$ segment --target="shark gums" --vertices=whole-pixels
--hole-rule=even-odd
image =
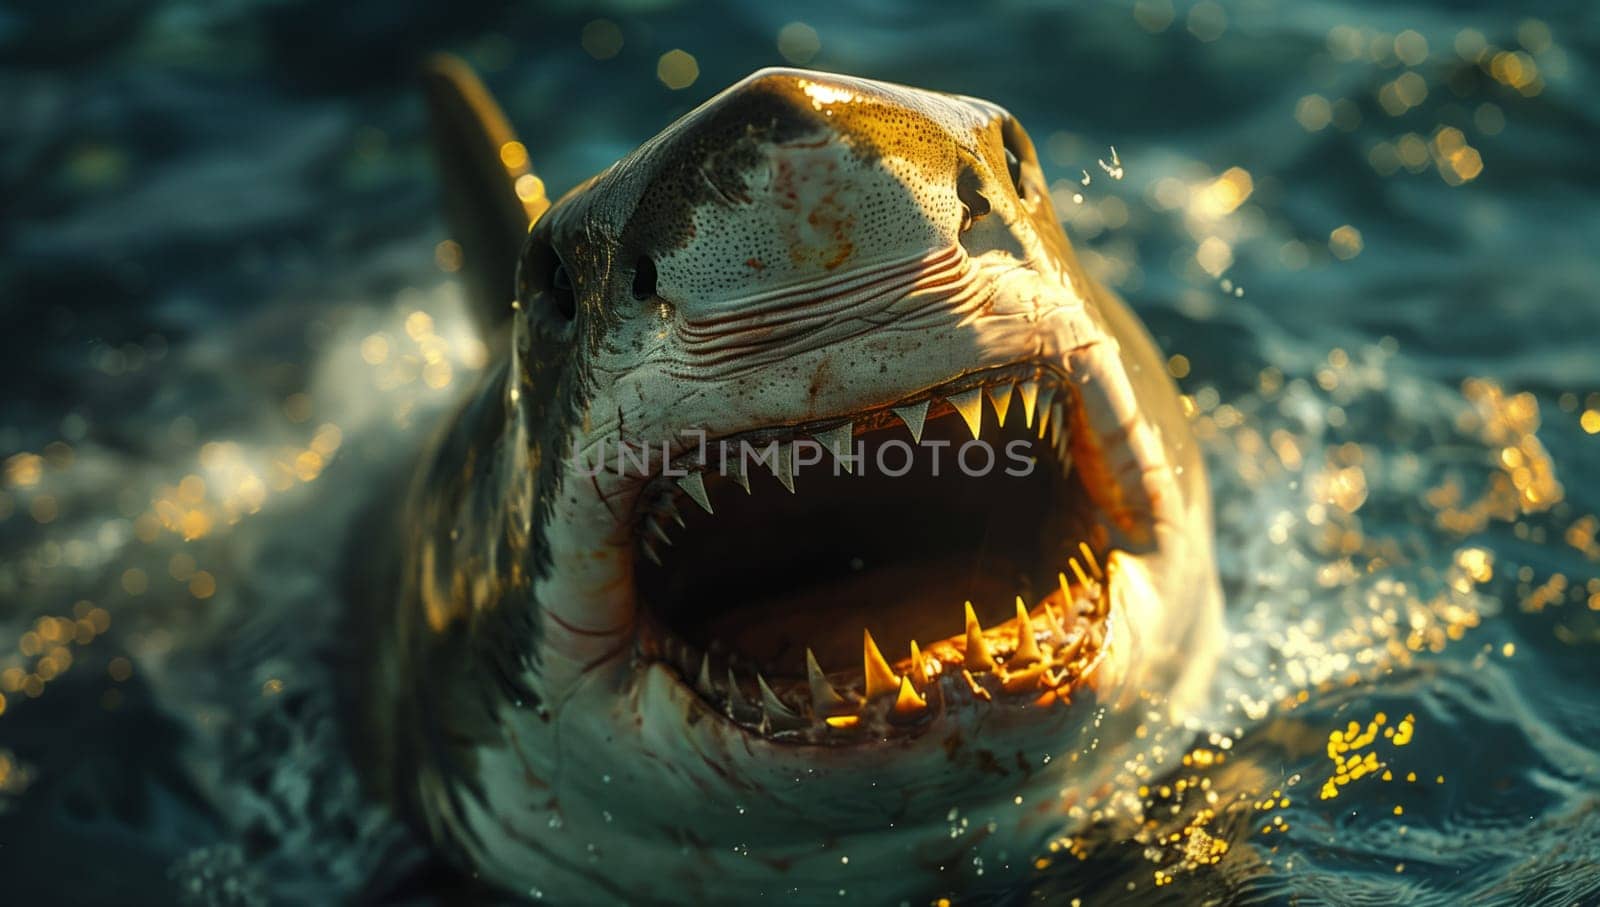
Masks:
[[[1085,274],[1061,230],[1029,137],[1006,111],[985,101],[812,72],[764,69],[718,94],[625,158],[550,204],[495,104],[459,62],[435,62],[427,82],[451,224],[496,364],[428,453],[400,517],[388,584],[380,584],[357,732],[380,791],[470,874],[518,895],[566,903],[895,901],[954,891],[1023,866],[1068,825],[1068,807],[1105,792],[1147,712],[1179,719],[1204,698],[1222,635],[1208,491],[1198,450],[1156,346],[1126,305]]]

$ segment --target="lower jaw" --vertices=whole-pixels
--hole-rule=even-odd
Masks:
[[[1006,724],[1054,723],[1048,717],[1068,709],[1096,686],[1096,674],[1109,649],[1113,599],[1110,581],[1097,558],[1085,548],[1083,559],[1071,562],[1072,577],[1062,573],[1058,588],[1029,610],[1018,597],[1015,618],[985,630],[967,607],[967,632],[920,646],[911,642],[911,656],[892,661],[884,657],[869,632],[863,635],[863,670],[822,675],[811,660],[807,678],[770,679],[732,659],[715,658],[647,624],[640,637],[639,657],[664,667],[697,703],[699,713],[732,731],[776,745],[849,748],[957,729],[973,718],[990,723],[1003,715]]]
[[[1050,841],[1078,822],[1072,809],[1108,788],[1128,756],[1132,716],[1106,715],[1091,681],[1069,706],[1033,711],[990,702],[947,712],[928,722],[919,735],[891,738],[869,748],[793,746],[742,733],[680,682],[674,669],[655,661],[635,671],[614,725],[577,714],[558,718],[564,763],[592,769],[572,771],[560,830],[537,815],[530,826],[554,851],[571,850],[567,863],[512,880],[524,890],[535,884],[553,900],[594,901],[597,897],[593,881],[578,873],[559,885],[563,869],[588,866],[583,841],[610,841],[606,854],[628,853],[628,870],[615,880],[641,901],[658,898],[665,878],[685,901],[751,903],[778,895],[794,903],[833,900],[844,887],[852,900],[870,903],[919,902],[1025,870]],[[572,806],[585,796],[610,811]],[[984,872],[973,874],[973,855],[988,857]],[[695,859],[684,858],[684,841],[693,841]]]
[[[1143,716],[1106,710],[1107,703],[1125,693],[1118,663],[1127,654],[1111,643],[1071,695],[1045,708],[1000,701],[979,701],[945,709],[919,722],[913,732],[856,738],[851,744],[810,744],[749,733],[682,684],[675,671],[658,661],[635,671],[621,720],[638,731],[643,775],[656,779],[639,791],[665,805],[685,796],[698,803],[692,823],[707,834],[727,823],[726,833],[741,841],[758,815],[784,821],[770,832],[770,844],[793,841],[799,851],[821,836],[839,839],[858,833],[876,837],[892,817],[892,827],[932,840],[916,830],[936,827],[955,806],[966,815],[981,807],[993,807],[1008,815],[1020,815],[1015,799],[1022,796],[1030,811],[1046,810],[1040,819],[1058,828],[1066,820],[1060,811],[1105,784],[1104,774],[1126,755],[1126,746],[1148,744],[1135,738],[1132,726]],[[657,819],[685,818],[680,812],[668,812]],[[651,770],[652,765],[672,766],[665,774]]]

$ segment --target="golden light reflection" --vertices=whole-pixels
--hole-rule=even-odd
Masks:
[[[1492,521],[1513,522],[1525,515],[1547,510],[1564,499],[1564,490],[1555,475],[1553,460],[1536,434],[1541,423],[1537,399],[1530,393],[1508,395],[1497,385],[1484,379],[1470,379],[1463,384],[1463,394],[1472,406],[1459,417],[1457,429],[1476,437],[1500,453],[1494,462],[1495,469],[1479,496],[1469,501],[1460,483],[1452,478],[1430,489],[1424,499],[1436,512],[1437,525],[1462,535],[1479,532]]]
[[[1442,127],[1434,134],[1430,147],[1437,168],[1442,178],[1450,185],[1460,185],[1477,177],[1483,169],[1483,163],[1479,152],[1468,144],[1462,131],[1454,127]]]
[[[1205,272],[1213,277],[1218,277],[1233,265],[1233,251],[1227,242],[1216,236],[1210,236],[1202,240],[1195,254],[1196,261]]]
[[[1249,172],[1240,167],[1231,167],[1200,190],[1194,203],[1203,216],[1215,218],[1232,213],[1249,198],[1254,190],[1253,180]]]
[[[518,177],[514,184],[514,189],[519,199],[525,203],[532,203],[546,199],[546,189],[542,179],[531,173],[527,173]],[[455,258],[455,266],[443,268],[447,271],[459,271],[460,263],[459,251]]]
[[[1317,132],[1327,127],[1333,121],[1332,107],[1328,100],[1320,94],[1311,94],[1303,97],[1297,102],[1294,117],[1307,132]]]
[[[1321,788],[1320,797],[1324,800],[1336,798],[1343,788],[1362,778],[1379,773],[1388,764],[1379,761],[1377,751],[1373,748],[1381,730],[1383,738],[1396,748],[1407,746],[1412,741],[1416,716],[1408,714],[1395,727],[1387,727],[1387,715],[1379,711],[1364,727],[1352,720],[1344,729],[1336,729],[1330,732],[1326,749],[1328,758],[1334,765],[1333,772]],[[1385,781],[1393,777],[1385,772]]]
[[[38,483],[43,473],[44,459],[38,455],[28,452],[21,452],[10,457],[5,461],[4,474],[5,483],[12,487],[30,487]]]
[[[55,497],[49,494],[39,494],[32,499],[29,504],[29,514],[37,523],[46,524],[53,522],[59,515],[59,507]]]
[[[389,343],[387,337],[380,333],[374,333],[363,340],[360,346],[360,353],[364,361],[371,365],[378,365],[387,360],[389,353]]]
[[[0,673],[0,703],[6,694],[28,698],[37,698],[42,695],[47,685],[70,669],[78,659],[73,652],[73,646],[86,646],[108,630],[111,622],[109,612],[84,599],[73,606],[71,617],[46,615],[36,618],[31,628],[19,636],[16,659]],[[0,706],[0,715],[6,710]]]
[[[270,493],[318,479],[333,464],[345,442],[345,430],[336,422],[324,420],[307,433],[303,446],[248,448],[234,440],[209,440],[194,447],[197,468],[174,476],[169,483],[154,483],[148,492],[126,487],[117,501],[121,516],[106,522],[95,539],[47,539],[40,543],[33,562],[42,568],[89,566],[98,550],[116,548],[119,532],[143,545],[154,545],[170,534],[183,546],[115,569],[112,575],[119,596],[170,599],[169,579],[196,601],[208,600],[221,594],[221,572],[199,559],[209,550],[189,545],[213,537],[264,507]],[[347,340],[329,361],[361,362],[378,371],[400,369],[394,391],[418,379],[432,391],[451,385],[459,372],[480,370],[488,361],[488,347],[468,331],[465,320],[453,317],[443,323],[415,305],[406,305],[386,327]],[[49,683],[83,660],[72,649],[95,641],[111,627],[110,611],[81,600],[70,618],[44,617],[18,637],[14,656],[0,662],[0,691],[13,711],[18,698],[40,697]],[[68,443],[53,440],[38,453],[20,452],[0,462],[0,519],[15,505],[42,522],[55,521],[61,508],[55,495],[41,490],[54,474],[72,467],[76,455]],[[280,411],[285,426],[308,422],[317,410],[350,412],[347,399],[317,400],[305,390],[284,397]],[[171,421],[170,441],[183,446],[196,445],[197,425],[192,417],[182,415]],[[119,655],[106,668],[114,681],[126,680],[133,662]],[[399,393],[393,402],[398,420],[417,405],[415,393]],[[119,706],[121,694],[112,688],[101,697],[105,709]],[[421,295],[412,289],[401,293],[402,300]]]
[[[1486,68],[1493,78],[1527,96],[1537,95],[1542,89],[1538,66],[1533,57],[1524,51],[1500,51],[1491,57]]]
[[[1363,249],[1363,239],[1360,231],[1350,225],[1346,224],[1335,229],[1330,233],[1329,248],[1333,255],[1341,260],[1348,260],[1358,256]]]
[[[447,273],[453,273],[459,271],[463,263],[462,250],[460,244],[453,240],[447,239],[439,242],[435,247],[434,256],[436,265],[443,271]],[[518,181],[519,185],[522,177]]]
[[[1135,21],[1148,32],[1156,33],[1164,30],[1171,25],[1175,18],[1175,11],[1171,0],[1136,0],[1133,11]]]
[[[1468,62],[1476,62],[1480,60],[1487,49],[1488,45],[1485,37],[1480,31],[1470,28],[1459,31],[1456,35],[1453,42],[1454,50],[1461,59]]]
[[[601,18],[589,21],[583,28],[580,37],[581,46],[590,56],[597,60],[608,60],[618,55],[624,45],[624,38],[621,28],[613,21]]]
[[[1427,58],[1429,54],[1429,46],[1425,37],[1417,31],[1408,29],[1399,33],[1395,39],[1395,54],[1404,65],[1415,66],[1422,64]]]
[[[284,402],[283,409],[285,417],[292,423],[301,423],[310,418],[312,410],[311,399],[308,395],[302,392],[298,392],[288,396]]]
[[[680,49],[673,49],[663,54],[658,61],[656,71],[658,79],[669,89],[678,90],[690,87],[699,78],[699,66],[694,56]]]
[[[528,165],[528,156],[526,148],[520,141],[513,140],[503,143],[499,150],[499,155],[502,163],[509,171],[520,171]]]
[[[781,28],[777,37],[777,48],[781,56],[790,64],[803,65],[810,63],[820,50],[821,45],[819,36],[815,29],[803,22],[789,22]]]
[[[1190,9],[1186,19],[1186,25],[1190,33],[1200,41],[1209,43],[1218,39],[1226,31],[1228,23],[1226,12],[1221,5],[1213,0],[1201,0]]]
[[[1416,72],[1406,72],[1381,87],[1378,92],[1378,101],[1388,115],[1395,117],[1402,116],[1425,101],[1428,93],[1426,81]]]
[[[798,84],[801,90],[811,101],[813,108],[820,111],[828,105],[848,103],[854,100],[856,96],[853,92],[842,86],[836,86],[824,84],[805,79],[799,79]]]

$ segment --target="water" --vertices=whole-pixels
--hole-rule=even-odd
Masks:
[[[1017,113],[1040,147],[1062,213],[1090,268],[1136,302],[1192,399],[1213,472],[1232,641],[1209,722],[1179,769],[1128,782],[1022,876],[982,899],[1119,902],[1587,903],[1599,900],[1600,580],[1599,507],[1600,339],[1595,86],[1600,7],[1578,3],[1140,2],[1136,4],[887,4],[812,14],[780,43],[818,67],[993,98]],[[593,12],[486,4],[96,3],[0,9],[0,299],[0,458],[0,863],[9,902],[309,903],[416,889],[441,902],[470,887],[432,862],[401,827],[360,798],[360,778],[341,753],[337,690],[350,633],[339,608],[341,569],[362,555],[345,531],[365,497],[386,486],[485,361],[435,249],[442,238],[410,72],[422,52],[449,46],[480,65],[521,129],[539,173],[558,190],[604,166],[720,86],[774,62],[788,17],[763,4],[612,3],[623,41],[616,56],[597,60],[580,41]],[[659,57],[677,47],[694,55],[694,83],[672,91],[655,76]]]

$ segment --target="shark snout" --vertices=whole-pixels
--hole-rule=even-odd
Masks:
[[[1005,204],[992,197],[1008,190],[995,108],[957,98],[941,98],[935,107],[898,87],[806,72],[767,69],[726,90],[690,116],[690,123],[661,154],[628,228],[656,272],[655,291],[662,301],[703,317],[789,287],[814,286],[842,291],[887,265],[924,258],[956,245],[963,231]]]

